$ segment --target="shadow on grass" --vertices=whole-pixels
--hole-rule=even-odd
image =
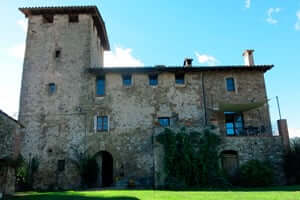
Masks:
[[[134,197],[121,196],[117,197],[113,197],[93,196],[87,196],[83,194],[70,194],[63,192],[59,192],[61,193],[48,193],[28,194],[12,196],[4,198],[4,200],[139,200],[138,198]]]

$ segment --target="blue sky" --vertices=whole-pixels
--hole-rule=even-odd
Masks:
[[[81,5],[97,5],[105,21],[112,51],[105,54],[105,62],[107,66],[115,65],[124,66],[128,65],[151,66],[159,64],[172,65],[182,65],[184,57],[194,57],[194,65],[204,66],[209,65],[236,65],[243,64],[242,52],[246,49],[255,49],[255,64],[275,64],[274,68],[266,74],[267,90],[270,102],[271,117],[273,121],[279,118],[274,97],[279,95],[283,118],[287,118],[291,136],[300,136],[300,9],[300,0],[229,0],[225,1],[215,0],[206,1],[202,0],[177,1],[157,0],[146,1],[136,0],[63,0],[19,0],[17,1],[5,1],[0,8],[1,39],[0,52],[0,109],[13,116],[17,116],[25,40],[26,36],[26,19],[16,8],[27,6]]]

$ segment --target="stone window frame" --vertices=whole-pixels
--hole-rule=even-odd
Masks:
[[[99,75],[101,76],[96,76],[95,83],[95,94],[96,98],[103,98],[106,94],[106,76],[104,75]],[[101,95],[97,93],[98,84],[97,83],[98,79],[101,79],[99,78],[103,78],[104,82],[104,91],[102,95]]]
[[[132,73],[123,73],[125,74],[121,74],[121,78],[122,84],[123,87],[128,88],[132,87],[134,84],[134,77]],[[125,85],[124,82],[124,76],[130,76],[131,78],[131,84],[129,85]]]
[[[47,84],[48,95],[51,96],[55,94],[56,94],[57,90],[57,85],[53,82],[51,82]],[[53,87],[54,85],[54,89]]]
[[[159,126],[165,128],[170,128],[171,126],[171,117],[163,116],[165,117],[159,117],[157,118]],[[162,126],[160,122],[161,119],[168,119],[168,126]]]
[[[148,79],[149,83],[148,81],[149,85],[149,86],[154,87],[154,88],[158,86],[159,84],[159,80],[158,79],[159,75],[156,73],[154,74],[150,73],[152,74],[148,74]],[[157,84],[153,85],[151,85],[151,77],[153,77],[156,76]]]
[[[186,73],[174,73],[174,78],[175,86],[180,87],[185,87],[186,85]],[[178,75],[182,76],[183,74],[183,81],[182,85],[181,83],[177,83],[176,80],[176,76],[178,76]]]
[[[238,90],[238,84],[237,77],[233,75],[228,75],[224,77],[224,89],[226,93],[234,94],[238,94],[239,93]],[[228,79],[231,78],[235,81],[234,82],[235,90],[233,91],[228,91],[227,88],[227,79]]]
[[[105,114],[99,114],[99,113],[95,115],[94,118],[94,131],[95,133],[100,132],[109,132],[110,130],[110,116]],[[99,130],[97,124],[98,126],[97,122],[98,124],[98,117],[107,117],[107,130]]]

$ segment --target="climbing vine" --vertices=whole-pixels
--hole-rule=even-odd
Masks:
[[[169,187],[180,187],[203,186],[220,186],[226,184],[227,182],[221,172],[218,162],[218,155],[217,150],[221,142],[220,137],[216,134],[212,128],[207,128],[200,132],[187,132],[185,128],[182,128],[179,132],[175,132],[170,129],[166,129],[160,134],[156,138],[159,143],[163,145],[164,149],[164,169],[167,175],[166,184]]]

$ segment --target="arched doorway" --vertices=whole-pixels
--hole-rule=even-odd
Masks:
[[[108,187],[112,185],[113,183],[113,158],[111,154],[109,152],[105,151],[100,151],[96,156],[97,163],[99,168],[98,179],[98,185],[101,187]]]

